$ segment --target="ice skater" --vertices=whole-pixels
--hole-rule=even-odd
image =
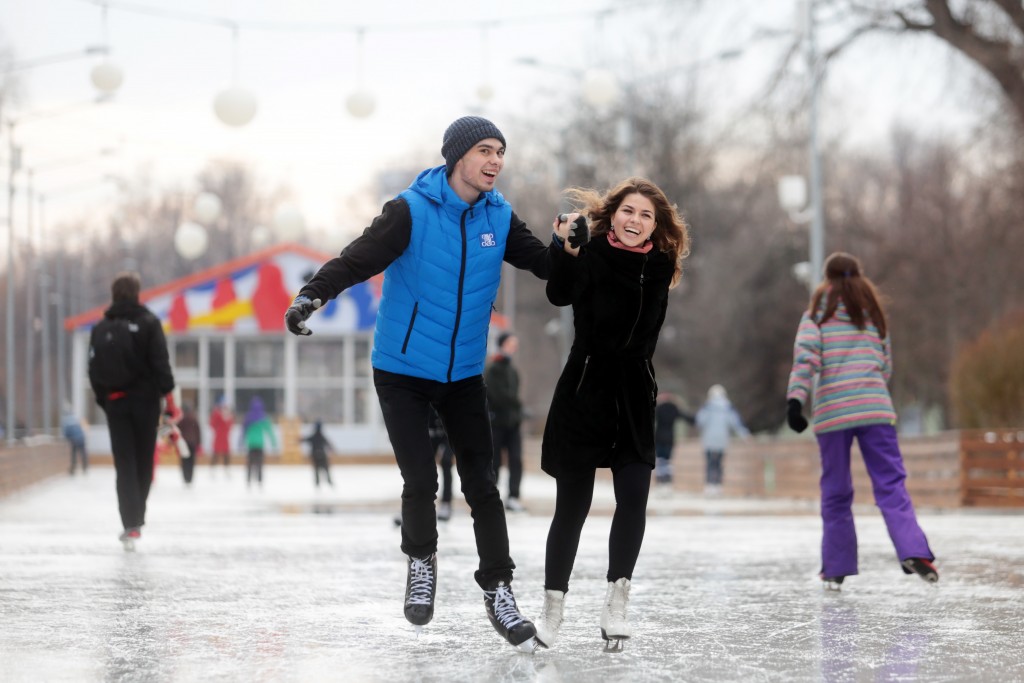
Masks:
[[[671,461],[675,443],[676,422],[682,420],[692,425],[695,419],[693,415],[685,412],[679,407],[676,396],[669,392],[662,392],[658,395],[655,410],[655,453],[656,457],[655,472],[655,480],[661,491],[666,492],[671,490],[673,475]]]
[[[745,438],[750,434],[729,399],[725,388],[718,383],[709,388],[706,401],[698,411],[695,418],[695,423],[700,432],[702,448],[705,455],[705,493],[712,496],[721,494],[722,489],[724,460],[732,435]]]
[[[90,338],[88,373],[96,402],[106,413],[116,476],[118,503],[123,529],[120,538],[126,550],[134,550],[145,522],[148,497],[154,476],[154,458],[163,397],[169,411],[174,409],[172,390],[175,386],[163,327],[157,316],[139,301],[141,282],[138,273],[127,272],[117,275],[111,286],[112,302],[101,321],[93,328]]]
[[[546,648],[554,645],[562,622],[564,604],[583,526],[591,506],[597,468],[611,468],[616,504],[610,531],[606,595],[600,619],[601,634],[610,650],[619,649],[632,634],[627,612],[632,576],[643,540],[648,499],[655,460],[654,416],[658,389],[651,360],[666,313],[669,291],[681,279],[681,265],[690,248],[686,223],[659,187],[644,178],[627,178],[606,193],[575,188],[568,191],[569,198],[591,220],[589,244],[569,231],[579,214],[560,216],[554,224],[554,240],[562,245],[547,284],[547,298],[557,306],[572,305],[575,335],[568,358],[556,385],[543,436],[542,469],[556,479],[556,507],[547,539],[543,612],[537,626],[537,639]]]
[[[318,420],[314,424],[313,432],[309,436],[302,438],[302,442],[309,444],[310,456],[314,469],[315,488],[320,488],[321,471],[327,484],[332,488],[334,487],[330,474],[328,454],[334,451],[333,446],[323,433],[322,421]]]
[[[68,441],[70,448],[70,463],[69,474],[74,476],[76,468],[76,462],[80,460],[80,466],[83,474],[88,472],[88,459],[85,432],[81,421],[73,411],[70,404],[64,404],[61,418],[61,427],[64,438]]]
[[[823,528],[821,578],[827,587],[837,589],[846,577],[858,574],[857,541],[852,509],[854,493],[850,470],[851,446],[856,438],[872,483],[874,495],[904,573],[916,573],[929,582],[938,581],[933,554],[917,520],[905,483],[906,475],[895,429],[896,416],[887,385],[892,373],[891,350],[886,317],[874,284],[864,275],[859,261],[849,254],[837,252],[827,258],[823,282],[818,285],[798,326],[787,396],[787,421],[791,428],[800,433],[809,425],[802,411],[811,396],[815,376],[819,382],[814,394],[813,422],[823,468],[820,482]]]
[[[258,396],[254,396],[251,400],[243,424],[242,437],[247,455],[247,467],[246,486],[250,487],[254,478],[262,489],[263,483],[263,469],[265,456],[268,443],[276,450],[277,444],[270,419],[267,417],[262,399]]]
[[[230,461],[230,432],[234,424],[234,415],[226,396],[222,395],[210,415],[209,424],[213,434],[213,440],[211,452],[211,469],[215,469],[218,460],[222,460],[224,467],[225,474],[227,474]]]
[[[384,281],[375,327],[372,359],[374,382],[386,427],[403,480],[401,526],[402,550],[409,558],[404,612],[408,622],[421,627],[432,620],[437,578],[437,521],[434,506],[438,485],[437,469],[428,429],[430,407],[436,408],[456,456],[456,464],[464,496],[472,511],[479,563],[475,578],[483,591],[486,614],[497,632],[515,647],[533,648],[535,626],[519,612],[511,587],[515,565],[510,555],[505,513],[494,478],[492,441],[483,377],[490,317],[504,261],[546,279],[554,249],[537,239],[494,186],[505,162],[505,138],[491,120],[469,115],[453,122],[444,133],[441,152],[446,164],[423,171],[406,191],[387,203],[372,224],[337,257],[323,265],[299,293],[286,314],[286,325],[293,334],[310,334],[305,322],[317,308],[349,287],[384,271]]]
[[[512,361],[519,347],[519,337],[511,332],[502,332],[497,339],[498,349],[486,367],[484,375],[491,421],[494,450],[494,470],[497,481],[504,454],[508,472],[508,494],[505,500],[506,511],[524,513],[525,509],[520,500],[521,483],[523,471],[521,426],[523,413],[519,390],[520,380],[518,371]]]

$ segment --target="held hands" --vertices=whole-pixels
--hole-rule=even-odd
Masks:
[[[296,335],[302,335],[307,336],[312,334],[311,330],[307,328],[305,322],[312,314],[316,310],[321,306],[321,299],[310,300],[307,296],[300,294],[295,298],[285,314],[285,320],[286,326],[290,332]]]
[[[588,225],[585,217],[577,213],[563,214],[558,215],[554,224],[554,232],[564,241],[568,241],[570,247],[574,250],[578,249],[589,242],[590,237]]]
[[[791,429],[799,433],[803,432],[808,427],[808,421],[802,416],[802,404],[796,399],[789,399],[787,402],[787,422]]]

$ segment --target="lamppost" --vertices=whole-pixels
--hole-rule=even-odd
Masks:
[[[824,215],[822,165],[819,140],[819,121],[820,91],[825,72],[825,66],[817,52],[816,36],[815,5],[814,0],[804,0],[804,34],[806,67],[808,72],[808,158],[810,174],[809,203],[807,182],[803,176],[795,175],[782,176],[778,183],[778,194],[780,205],[789,213],[791,220],[800,224],[809,223],[809,262],[794,265],[794,275],[799,279],[806,279],[809,288],[813,291],[818,279],[823,275],[825,222]]]

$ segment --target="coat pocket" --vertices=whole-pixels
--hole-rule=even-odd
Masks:
[[[418,310],[418,302],[416,302],[411,315],[410,320],[401,350],[402,354],[406,353],[408,345],[413,329]]]

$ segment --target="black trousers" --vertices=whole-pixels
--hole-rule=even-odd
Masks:
[[[116,476],[116,486],[120,516],[124,528],[141,527],[145,522],[146,505],[153,478],[154,466],[154,456],[160,412],[160,397],[127,396],[123,398],[108,401],[104,407],[107,417]]]
[[[250,447],[247,453],[247,474],[246,481],[248,486],[255,477],[258,483],[262,485],[262,480],[264,457],[264,452],[262,448],[256,448]]]
[[[474,578],[483,589],[492,589],[500,581],[511,582],[514,566],[509,553],[509,542],[503,505],[495,485],[491,432],[483,376],[476,376],[455,382],[444,383],[374,369],[374,381],[385,423],[403,480],[401,542],[402,553],[414,557],[425,557],[437,551],[437,523],[434,503],[438,488],[438,474],[428,428],[430,405],[434,407],[440,417],[452,448],[463,494],[471,510],[479,562]]]
[[[492,427],[492,437],[494,444],[494,469],[496,478],[502,463],[502,452],[506,454],[509,475],[508,482],[508,497],[513,498],[520,498],[520,485],[523,473],[522,454],[522,442],[520,426],[518,424],[510,427]]]
[[[312,457],[314,472],[315,486],[319,488],[320,482],[320,475],[322,471],[327,484],[333,486],[333,485],[330,475],[328,458],[325,456],[321,457],[317,456]]]
[[[622,578],[631,579],[642,544],[646,523],[646,511],[651,479],[651,467],[645,463],[632,462],[612,472],[616,505],[609,536],[609,560],[606,578],[610,583]],[[569,580],[577,553],[582,529],[592,502],[595,478],[595,471],[578,476],[559,477],[556,481],[556,507],[547,539],[545,567],[545,589],[567,592]]]
[[[723,469],[724,451],[716,450],[705,450],[706,462],[706,484],[721,485],[723,476]]]

